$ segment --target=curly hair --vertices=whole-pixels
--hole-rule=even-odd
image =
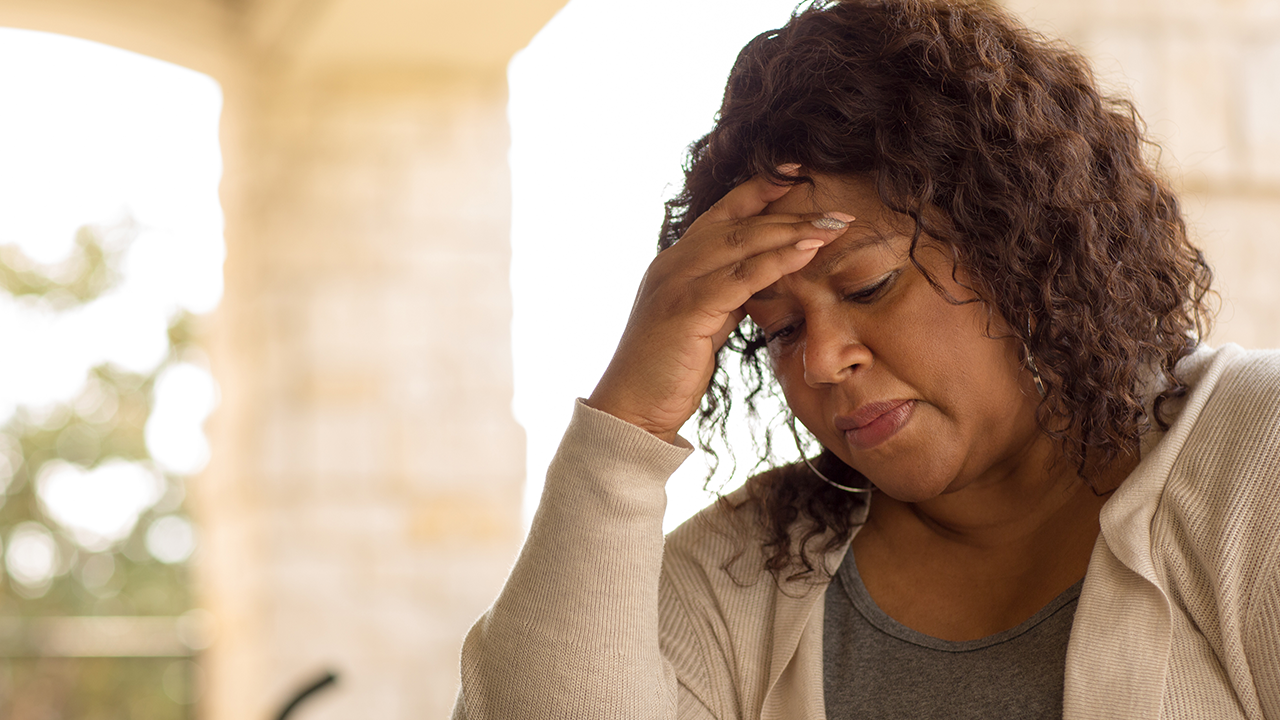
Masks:
[[[1187,392],[1173,369],[1208,330],[1210,270],[1200,250],[1190,244],[1177,198],[1143,152],[1151,147],[1131,102],[1101,93],[1085,60],[1070,48],[1037,35],[990,2],[978,0],[817,0],[797,10],[785,27],[756,36],[741,52],[732,69],[716,125],[690,147],[683,190],[667,204],[659,248],[669,247],[715,202],[750,176],[765,175],[780,183],[813,183],[810,176],[788,177],[776,170],[783,163],[799,163],[806,173],[867,176],[885,205],[915,222],[910,258],[924,235],[950,245],[977,298],[1027,345],[1048,390],[1036,413],[1041,429],[1060,443],[1080,473],[1136,451],[1141,434],[1154,423],[1163,426],[1162,402]],[[813,574],[808,542],[824,537],[823,552],[850,538],[855,498],[800,473],[772,472],[751,483],[749,499],[761,509],[770,571]],[[764,345],[759,329],[744,323],[721,351],[700,412],[699,444],[714,455],[714,441],[727,439],[726,424],[732,404],[725,361],[738,353],[748,389],[742,400],[754,416],[761,398],[773,392],[760,352]],[[1149,413],[1143,399],[1154,368],[1166,387]],[[829,452],[822,453],[825,472],[861,479]],[[767,436],[762,464],[775,464]]]

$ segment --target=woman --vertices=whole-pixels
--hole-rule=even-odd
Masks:
[[[456,717],[485,718],[1280,717],[1280,356],[1200,347],[1210,271],[1187,237],[1176,199],[1144,159],[1140,125],[1128,105],[1102,97],[1079,56],[1039,39],[986,3],[854,0],[812,6],[745,47],[731,74],[717,126],[693,146],[684,191],[670,204],[660,252],[648,271],[614,359],[590,398],[581,403],[553,464],[529,539],[500,597],[466,638]],[[662,540],[663,482],[690,450],[676,432],[698,409],[713,436],[732,400],[715,368],[730,354],[740,354],[750,379],[766,364],[793,415],[823,446],[820,457],[766,471]]]

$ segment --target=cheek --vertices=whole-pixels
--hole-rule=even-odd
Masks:
[[[810,423],[815,408],[820,408],[821,400],[818,393],[804,381],[803,350],[796,352],[785,351],[778,353],[768,352],[768,366],[788,408],[806,427],[815,427]]]
[[[787,393],[798,384],[803,385],[803,340],[792,345],[779,348],[767,347],[764,351],[769,369],[779,386]]]
[[[957,332],[951,339],[953,349],[943,365],[932,368],[938,379],[932,384],[939,392],[946,412],[967,426],[973,435],[992,439],[1007,432],[1009,427],[1023,424],[1028,408],[1033,417],[1035,402],[1023,390],[1019,381],[1021,365],[1020,343],[1007,339],[994,339],[977,332],[962,334]]]
[[[769,365],[769,370],[778,381],[785,386],[787,378],[791,375],[797,354],[792,348],[796,346],[768,345],[763,349],[765,362]],[[804,355],[802,350],[799,355]]]
[[[892,320],[898,330],[891,339],[897,351],[893,353],[894,372],[924,394],[925,399],[947,415],[960,416],[973,414],[1008,413],[1015,409],[1009,405],[1019,397],[1020,342],[1007,339],[994,339],[988,334],[1001,335],[1003,327],[993,320],[988,328],[989,315],[981,304],[954,304],[935,292],[919,293],[909,307],[903,307]],[[881,353],[882,360],[888,360],[888,353]]]

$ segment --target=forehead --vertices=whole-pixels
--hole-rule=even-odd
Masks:
[[[870,249],[895,255],[904,254],[915,225],[910,218],[892,211],[881,202],[871,180],[860,176],[834,176],[813,174],[814,185],[798,185],[765,209],[764,214],[795,214],[838,211],[855,217],[848,230],[835,242],[819,251],[818,256],[799,274],[819,276],[831,273],[855,252]]]
[[[813,185],[796,185],[784,196],[766,207],[764,214],[785,213],[798,213],[840,211],[853,215],[861,221],[872,222],[889,221],[895,215],[880,201],[873,182],[868,177],[812,174]]]

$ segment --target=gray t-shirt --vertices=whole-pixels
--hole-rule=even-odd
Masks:
[[[955,718],[1018,720],[1062,717],[1065,658],[1068,639],[1082,582],[1078,582],[1017,627],[977,640],[957,642],[938,639],[908,628],[882,612],[866,592],[851,551],[842,563],[826,595],[824,627],[824,676],[825,704],[828,720]]]

